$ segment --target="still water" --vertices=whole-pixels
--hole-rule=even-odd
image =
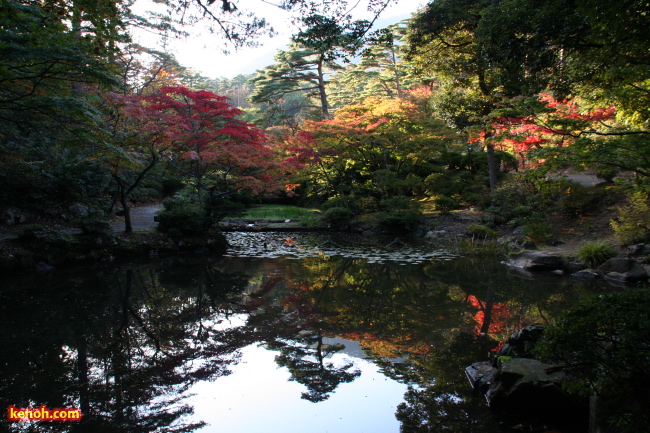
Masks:
[[[500,265],[502,258],[471,260],[428,245],[409,245],[389,239],[333,239],[303,234],[229,234],[232,247],[223,257],[190,257],[159,258],[144,262],[103,266],[0,279],[0,399],[4,407],[80,408],[84,416],[80,422],[0,422],[0,430],[14,432],[177,432],[196,431],[206,433],[387,433],[431,431],[474,432],[510,431],[493,417],[481,396],[474,394],[464,378],[465,366],[486,359],[510,333],[532,323],[548,323],[579,299],[612,289],[554,275],[532,278]]]

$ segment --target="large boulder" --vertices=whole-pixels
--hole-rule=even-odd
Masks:
[[[27,220],[27,217],[19,212],[18,210],[13,209],[9,209],[4,212],[2,217],[4,222],[7,226],[12,226],[20,224],[24,224]]]
[[[601,274],[607,279],[624,282],[626,283],[631,282],[644,281],[648,279],[648,274],[646,270],[635,261],[628,258],[616,257],[608,260],[596,269],[597,272]]]
[[[650,256],[650,245],[642,244],[638,244],[634,245],[627,246],[630,256],[635,257],[641,257]]]
[[[523,328],[517,332],[511,335],[505,343],[494,356],[498,357],[503,356],[533,358],[532,350],[543,335],[545,325],[541,324],[535,324]]]
[[[564,263],[561,255],[540,251],[522,251],[522,252],[509,255],[507,263],[510,266],[524,269],[530,271],[552,271],[560,269],[563,269]]]
[[[495,410],[533,414],[542,414],[550,412],[563,412],[568,409],[575,407],[575,401],[562,390],[562,382],[566,380],[565,373],[553,366],[534,359],[501,357],[499,361],[499,367],[485,396],[490,407]]]
[[[90,212],[90,209],[86,206],[79,203],[75,203],[68,207],[68,208],[71,218],[76,219],[84,218],[89,216]]]
[[[585,401],[569,395],[561,388],[567,377],[561,367],[543,363],[532,358],[535,345],[543,337],[544,325],[538,324],[526,327],[511,335],[505,344],[490,361],[477,362],[466,368],[465,373],[472,387],[485,396],[489,407],[498,413],[525,418],[543,419],[554,423],[563,424],[570,420],[585,422],[587,413]]]
[[[466,368],[465,372],[468,380],[473,389],[485,395],[488,391],[494,380],[494,377],[497,372],[497,368],[488,361],[483,361],[481,362],[477,362]]]

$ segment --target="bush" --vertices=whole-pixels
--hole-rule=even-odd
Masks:
[[[443,191],[451,191],[452,182],[448,175],[444,173],[434,173],[424,178],[424,183],[426,187],[426,193],[430,195],[438,195],[443,193]]]
[[[569,216],[580,216],[585,215],[594,210],[594,205],[598,201],[599,195],[594,192],[593,188],[586,187],[576,182],[564,180],[565,181],[558,181],[559,195],[558,205],[561,212]]]
[[[153,202],[161,198],[160,191],[154,188],[141,186],[142,187],[137,188],[130,194],[129,198],[132,202],[137,203],[144,203]]]
[[[435,208],[439,211],[444,214],[448,214],[458,206],[458,204],[453,198],[444,196],[434,199]]]
[[[342,207],[330,207],[324,214],[324,219],[336,227],[340,227],[349,221],[353,217],[353,213],[349,209]]]
[[[349,210],[355,210],[355,206],[354,199],[350,197],[336,196],[329,199],[321,205],[321,209],[325,211],[334,208],[345,208]]]
[[[520,225],[524,219],[530,216],[535,208],[540,205],[540,201],[534,185],[523,176],[519,176],[510,183],[498,187],[492,197],[492,205],[486,210],[496,215],[499,220],[516,225]]]
[[[646,431],[650,421],[650,368],[650,294],[647,289],[641,290],[627,289],[621,292],[603,295],[591,300],[582,302],[568,312],[554,325],[546,328],[543,339],[537,345],[536,352],[542,360],[565,366],[569,381],[565,384],[567,391],[587,396],[595,394],[604,399],[612,414],[609,422],[619,427],[618,431],[631,432]]]
[[[162,190],[161,192],[164,197],[168,197],[172,196],[184,188],[184,184],[182,180],[178,178],[172,178],[167,178],[163,179],[162,184]]]
[[[206,233],[207,229],[205,222],[204,213],[198,204],[187,204],[184,206],[175,206],[165,209],[158,214],[158,229],[160,232],[185,236],[198,236]]]
[[[98,218],[94,217],[88,217],[78,221],[77,226],[81,229],[83,234],[88,235],[97,235],[106,237],[110,237],[114,236],[114,232],[109,222],[103,219]]]
[[[470,224],[468,228],[469,229],[468,236],[479,239],[496,239],[499,235],[499,233],[492,229],[484,225]]]
[[[366,214],[376,212],[379,208],[379,203],[377,199],[373,197],[361,197],[356,200],[356,206],[359,213]]]
[[[189,205],[197,205],[196,195],[188,188],[186,188],[178,192],[171,197],[167,198],[163,200],[163,204],[166,210],[173,210],[179,208],[185,207]]]
[[[424,180],[420,176],[410,173],[412,174],[408,174],[404,182],[407,190],[412,194],[417,196],[425,194],[426,186]]]
[[[538,216],[533,217],[529,218],[524,226],[524,234],[526,238],[532,241],[536,244],[542,244],[549,240],[552,236],[552,232],[551,227],[548,223],[544,221],[542,217]]]
[[[648,201],[648,195],[642,192],[636,192],[630,197],[626,206],[618,207],[619,217],[610,223],[618,240],[625,245],[644,242],[650,240],[650,207]]]
[[[223,198],[219,198],[208,202],[204,206],[204,224],[209,227],[219,223],[223,219],[226,217],[238,217],[244,215],[247,207],[242,203]]]
[[[588,243],[580,247],[577,252],[578,258],[585,263],[585,265],[591,268],[595,268],[616,255],[616,251],[612,245],[601,241],[595,242]]]
[[[25,240],[33,239],[39,236],[39,234],[44,233],[48,230],[47,227],[41,224],[27,224],[22,226],[19,232],[19,238]]]
[[[416,229],[419,225],[422,214],[420,203],[408,197],[400,196],[382,200],[379,202],[380,211],[373,216],[379,225],[385,229],[392,231],[411,231]]]

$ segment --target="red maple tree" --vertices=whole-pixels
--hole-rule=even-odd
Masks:
[[[577,101],[567,99],[559,100],[547,94],[541,94],[538,101],[541,105],[541,109],[530,115],[499,116],[492,121],[490,126],[491,132],[486,134],[485,130],[480,131],[471,138],[469,142],[482,142],[490,137],[496,149],[511,152],[518,158],[520,168],[525,168],[532,164],[536,164],[544,161],[530,161],[528,157],[529,151],[547,146],[563,147],[569,146],[580,136],[597,130],[606,121],[614,119],[616,113],[613,107],[587,109],[582,109]]]
[[[172,163],[175,167],[194,180],[198,193],[199,202],[204,203],[204,191],[208,191],[211,199],[230,194],[241,189],[248,189],[258,192],[266,191],[276,188],[272,175],[279,166],[273,162],[273,152],[265,143],[266,138],[263,132],[237,118],[243,111],[231,105],[228,98],[205,90],[192,91],[184,87],[167,86],[161,88],[156,94],[145,96],[150,112],[160,113],[160,121],[164,128],[175,133]]]

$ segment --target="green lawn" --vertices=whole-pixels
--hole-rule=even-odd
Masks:
[[[303,208],[295,206],[281,205],[256,205],[246,210],[247,211],[241,218],[246,219],[282,220],[291,219],[291,220],[306,221],[312,220],[320,215],[320,213],[317,209]]]

